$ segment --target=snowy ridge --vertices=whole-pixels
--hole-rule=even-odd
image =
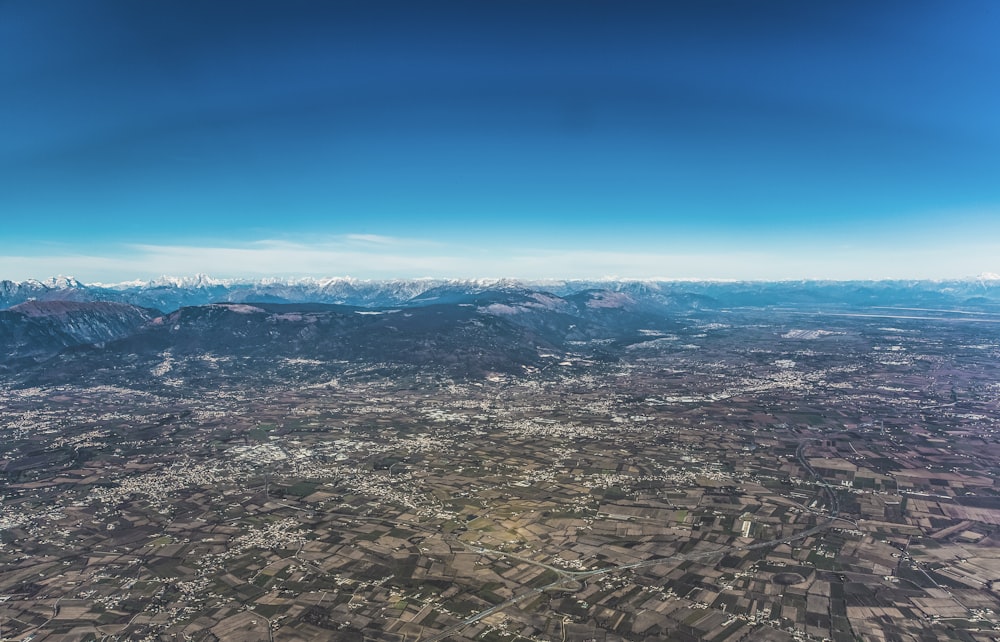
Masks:
[[[991,281],[1000,281],[1000,275],[989,271],[960,279],[871,279],[844,281],[818,278],[812,279],[788,279],[768,281],[708,278],[685,278],[663,277],[633,278],[609,276],[591,279],[518,279],[506,277],[476,278],[451,278],[421,277],[390,279],[368,279],[348,276],[308,277],[217,278],[201,273],[190,276],[177,276],[165,275],[149,280],[138,279],[111,283],[97,282],[83,283],[71,276],[55,276],[42,281],[31,279],[24,282],[44,285],[51,288],[88,287],[115,290],[125,290],[140,287],[178,287],[289,286],[314,286],[318,287],[387,285],[392,284],[433,287],[445,285],[485,288],[515,287],[548,290],[583,284],[602,286],[621,284],[641,284],[657,290],[664,284],[705,284],[798,283],[802,284],[873,283],[953,283]]]
[[[634,304],[690,308],[724,306],[792,305],[809,302],[848,305],[921,305],[958,307],[989,302],[1000,304],[1000,274],[984,273],[964,280],[936,281],[893,280],[889,281],[718,281],[622,279],[577,280],[524,280],[505,278],[458,279],[426,278],[374,280],[346,276],[246,279],[221,279],[202,274],[182,277],[164,276],[149,280],[85,284],[70,276],[57,276],[44,280],[0,281],[0,310],[30,300],[103,301],[126,303],[168,312],[184,307],[220,303],[310,303],[339,304],[370,308],[437,304],[492,293],[525,296],[532,291],[563,297],[591,291],[606,293],[592,297],[591,306],[624,304],[626,299],[611,297],[608,292],[629,296]]]

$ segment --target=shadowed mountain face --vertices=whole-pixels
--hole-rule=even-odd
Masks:
[[[27,302],[3,312],[0,323],[8,370],[23,380],[43,384],[106,376],[131,385],[151,372],[170,370],[183,381],[217,375],[236,377],[252,371],[262,376],[288,377],[293,370],[306,381],[330,378],[346,367],[432,369],[452,376],[477,378],[494,373],[520,373],[544,367],[585,345],[595,344],[590,356],[608,356],[609,345],[634,340],[644,332],[673,330],[680,307],[653,298],[639,299],[625,292],[588,290],[565,297],[508,284],[493,288],[448,286],[429,290],[406,306],[373,308],[315,303],[222,303],[185,307],[165,315],[123,303]],[[36,365],[25,365],[24,357],[32,357]]]
[[[125,304],[109,302],[31,301],[0,311],[0,357],[6,358],[50,356],[66,348],[83,345],[96,345],[130,336],[159,315],[158,311]]]
[[[845,282],[802,281],[770,282],[567,281],[523,282],[510,280],[486,281],[431,279],[368,281],[345,278],[293,281],[223,281],[200,276],[193,279],[169,279],[111,286],[87,285],[66,278],[24,282],[0,281],[0,309],[32,300],[112,301],[169,311],[185,307],[227,302],[320,303],[357,306],[371,308],[478,302],[494,297],[532,291],[567,297],[591,291],[609,291],[627,294],[640,304],[672,309],[782,305],[833,305],[852,306],[888,305],[924,307],[993,306],[1000,304],[1000,279],[984,278],[942,282],[922,281],[867,281]]]
[[[111,349],[139,354],[167,350],[179,355],[205,353],[266,359],[293,358],[335,361],[396,362],[416,365],[429,364],[457,367],[465,372],[480,373],[492,370],[506,371],[538,362],[538,348],[553,348],[546,339],[515,325],[465,306],[445,305],[395,310],[364,310],[345,306],[258,304],[217,304],[183,309],[158,319],[140,332],[114,345]]]
[[[12,368],[21,379],[36,384],[84,380],[134,384],[150,378],[149,373],[171,372],[170,377],[188,383],[211,385],[212,379],[289,379],[316,381],[330,379],[349,367],[367,369],[389,368],[430,369],[455,376],[479,378],[490,373],[516,373],[543,366],[548,355],[558,353],[557,336],[548,336],[470,305],[456,304],[375,310],[320,304],[216,304],[183,308],[165,316],[149,316],[111,342],[84,346],[82,341],[61,340],[62,334],[34,332],[20,345],[20,356],[50,356],[42,365]],[[66,346],[74,348],[52,356]],[[33,350],[27,349],[31,339],[35,342]],[[127,307],[120,304],[88,304]]]
[[[96,381],[113,380],[131,385],[149,378],[151,372],[171,372],[174,383],[200,381],[209,387],[217,378],[255,376],[310,382],[329,380],[346,370],[404,369],[436,372],[459,378],[479,378],[494,373],[525,373],[563,361],[571,354],[584,359],[617,360],[627,351],[685,345],[684,336],[698,336],[700,323],[724,322],[747,311],[759,314],[813,315],[820,309],[833,316],[859,314],[866,317],[960,314],[966,322],[995,323],[997,306],[993,284],[863,283],[710,284],[618,282],[592,288],[581,282],[540,290],[515,282],[332,282],[316,286],[315,298],[345,295],[348,285],[363,305],[341,305],[314,301],[279,303],[294,287],[284,283],[281,297],[269,284],[259,284],[261,301],[212,303],[182,307],[166,314],[122,302],[59,300],[56,295],[97,296],[100,292],[71,281],[35,285],[46,288],[47,298],[21,303],[0,312],[0,369],[21,382],[58,383],[82,378]],[[236,295],[236,290],[224,283],[168,286],[191,296]],[[375,306],[372,301],[407,297],[399,304]],[[133,295],[161,292],[160,286],[131,290]],[[124,296],[124,291],[102,291],[110,296]],[[16,292],[6,281],[4,292]],[[294,295],[308,298],[300,288]]]

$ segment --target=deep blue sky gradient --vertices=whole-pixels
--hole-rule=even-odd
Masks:
[[[1000,236],[1000,3],[989,0],[950,2],[545,2],[245,2],[9,0],[0,3],[0,256],[112,255],[131,245],[236,246],[275,238],[308,245],[310,239],[369,233],[502,253],[520,248],[662,252],[822,252],[824,247],[862,247],[878,274],[877,248],[953,248]],[[741,278],[736,266],[705,276]],[[483,276],[468,262],[461,276]],[[358,264],[355,274],[376,273]]]

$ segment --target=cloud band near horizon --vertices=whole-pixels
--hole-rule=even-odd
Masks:
[[[121,244],[100,252],[84,253],[53,245],[33,254],[0,255],[0,278],[18,281],[47,278],[57,274],[70,275],[84,282],[113,283],[171,275],[208,274],[218,278],[315,277],[348,276],[366,279],[412,278],[625,279],[787,280],[792,279],[936,279],[963,278],[989,272],[1000,272],[1000,243],[992,242],[885,249],[875,246],[842,246],[818,252],[811,246],[792,250],[696,247],[638,251],[544,247],[491,248],[367,234],[349,234],[314,241],[269,239],[233,244]]]

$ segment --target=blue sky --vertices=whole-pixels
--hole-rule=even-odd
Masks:
[[[219,276],[351,275],[366,278],[429,276],[760,278],[954,277],[1000,271],[1000,5],[989,0],[961,2],[612,2],[521,0],[462,2],[248,2],[9,0],[0,3],[0,278],[40,278],[59,273],[106,281],[203,272]]]

